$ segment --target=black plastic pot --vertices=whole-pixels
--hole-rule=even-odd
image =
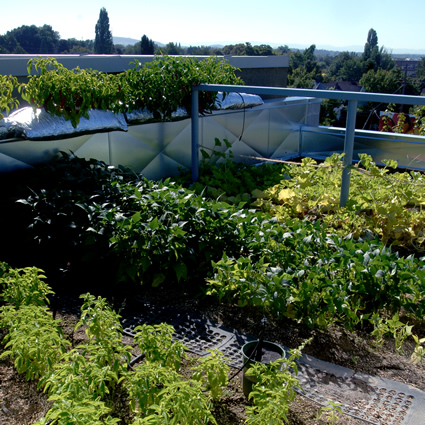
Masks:
[[[267,364],[280,358],[284,358],[286,354],[284,349],[279,344],[268,341],[264,341],[254,340],[243,345],[241,350],[243,358],[243,364],[244,364],[242,381],[243,392],[247,398],[252,390],[252,386],[256,383],[255,377],[246,375],[246,371],[251,367],[251,365],[257,363],[254,359],[256,354],[254,350],[256,351],[259,344],[261,343],[262,349],[261,363]]]

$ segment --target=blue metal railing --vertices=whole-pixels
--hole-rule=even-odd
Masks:
[[[251,94],[280,96],[281,97],[294,96],[327,99],[348,100],[348,107],[344,145],[344,157],[340,197],[340,205],[345,206],[349,198],[349,192],[351,172],[351,167],[353,160],[353,156],[355,129],[358,102],[366,102],[389,103],[408,105],[416,105],[425,106],[425,97],[401,95],[354,92],[283,88],[278,88],[254,86],[221,85],[213,84],[201,84],[192,88],[192,110],[191,118],[192,140],[192,177],[193,181],[197,181],[199,177],[199,157],[198,153],[199,145],[199,115],[198,110],[199,98],[198,91],[205,91],[236,92]]]

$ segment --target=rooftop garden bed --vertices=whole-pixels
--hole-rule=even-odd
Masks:
[[[291,348],[296,348],[309,337],[313,338],[310,349],[324,360],[335,360],[332,350],[323,350],[323,340],[337,344],[342,364],[365,372],[367,365],[360,359],[354,360],[352,352],[376,356],[383,349],[397,356],[412,376],[422,376],[425,296],[425,264],[423,256],[423,206],[425,192],[422,173],[400,171],[392,161],[379,169],[366,154],[352,172],[352,189],[348,206],[339,208],[341,157],[335,154],[320,165],[307,157],[296,164],[275,163],[250,166],[225,160],[215,165],[202,165],[200,182],[192,185],[183,174],[180,181],[149,181],[127,169],[112,167],[96,160],[86,161],[65,153],[61,159],[30,171],[21,171],[6,188],[9,192],[7,207],[2,210],[2,222],[14,230],[13,237],[4,241],[1,259],[13,267],[34,265],[45,271],[49,283],[56,292],[92,292],[117,297],[151,296],[158,300],[169,297],[171,303],[186,302],[207,310],[213,306],[233,325],[237,316],[247,316],[237,324],[254,333],[258,332],[259,318],[267,317],[274,327],[274,338],[291,338]],[[170,414],[167,403],[171,389],[179,385],[187,398],[200,384],[193,384],[188,388],[177,379],[167,383],[159,401],[139,416],[120,416],[124,424],[157,423],[162,407]],[[91,382],[107,383],[96,388],[97,399],[77,408],[104,413],[102,423],[115,423],[102,403],[109,400],[105,387],[113,395],[121,387],[113,374],[101,379],[98,375]],[[227,397],[218,391],[208,399],[200,398],[201,423],[214,423],[220,409],[213,398]],[[86,308],[104,312],[113,325],[117,319],[104,302],[86,295]],[[256,407],[248,409],[241,417],[249,423],[259,423],[262,394],[259,390]],[[101,343],[101,331],[87,313],[88,339]],[[57,401],[50,418],[66,407],[66,400],[56,391]],[[113,349],[114,354],[123,359],[127,350],[117,343]],[[116,343],[119,326],[111,325],[114,335],[105,338]],[[88,347],[86,354],[99,357],[100,351]],[[18,316],[8,307],[5,321]],[[351,345],[344,349],[340,341],[351,339]],[[155,366],[153,361],[145,363],[153,374]],[[52,391],[58,383],[45,379]],[[119,376],[129,379],[122,370],[113,370]],[[12,298],[3,296],[3,300],[13,305]],[[11,271],[4,264],[3,276]],[[57,366],[60,375],[66,366]],[[173,377],[175,372],[167,371],[167,377]],[[413,385],[424,385],[417,378]],[[39,293],[47,290],[39,284]],[[215,410],[208,407],[209,401],[214,404]],[[290,396],[281,402],[289,404]],[[292,332],[282,330],[283,325]]]

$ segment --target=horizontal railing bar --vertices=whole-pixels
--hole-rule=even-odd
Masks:
[[[294,96],[320,98],[348,100],[356,100],[360,102],[367,102],[390,103],[416,105],[425,105],[425,96],[417,96],[377,93],[353,92],[330,90],[321,90],[290,88],[278,88],[258,86],[227,85],[211,84],[201,84],[193,87],[193,90],[236,92],[251,94],[276,95],[284,97],[289,96]]]
[[[199,165],[197,161],[199,145],[199,129],[198,125],[199,115],[195,112],[197,111],[198,91],[216,91],[278,96],[282,97],[297,96],[295,97],[348,100],[348,107],[346,123],[344,149],[344,164],[341,185],[340,205],[345,206],[349,198],[349,193],[351,169],[350,169],[353,159],[353,152],[357,107],[359,102],[389,103],[407,105],[418,105],[425,106],[425,97],[419,96],[373,93],[340,91],[332,90],[321,90],[290,88],[281,88],[257,86],[231,85],[211,84],[201,84],[193,86],[192,107],[192,173],[193,179],[195,182],[199,175],[198,169]]]

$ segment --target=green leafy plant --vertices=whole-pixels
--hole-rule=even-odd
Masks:
[[[414,261],[413,257],[402,258],[379,242],[357,241],[350,236],[343,238],[327,234],[319,221],[314,224],[296,221],[280,224],[274,220],[257,221],[250,217],[250,222],[257,229],[252,233],[245,229],[244,240],[250,251],[250,255],[233,258],[224,255],[220,261],[213,262],[214,274],[213,279],[207,279],[208,294],[216,296],[222,301],[234,302],[242,307],[247,305],[256,306],[276,316],[283,315],[305,323],[309,326],[325,327],[337,321],[352,329],[363,321],[368,319],[370,314],[381,311],[398,311],[402,308],[420,318],[425,305],[425,296],[421,282],[424,273],[422,262]]]
[[[210,58],[199,61],[194,58],[186,57],[157,56],[152,62],[142,65],[139,61],[135,61],[133,69],[127,71],[119,76],[120,83],[124,97],[124,104],[128,105],[129,111],[136,109],[145,109],[153,113],[154,119],[161,120],[171,120],[173,112],[177,111],[178,107],[184,107],[189,114],[191,113],[191,98],[192,86],[202,83],[242,84],[242,80],[235,76],[234,69],[226,60],[220,61],[215,58]],[[204,113],[209,112],[213,108],[217,93],[201,92],[199,96],[199,112]]]
[[[110,240],[112,251],[121,257],[121,278],[131,279],[142,283],[151,282],[153,286],[158,286],[168,278],[179,281],[188,279],[188,270],[192,270],[193,275],[204,273],[212,258],[217,259],[223,251],[227,250],[231,252],[238,249],[239,236],[237,230],[237,223],[232,214],[237,210],[227,204],[206,200],[168,181],[158,183],[148,183],[141,185],[133,192],[136,203],[137,212],[115,223],[115,231]]]
[[[290,423],[287,416],[290,403],[296,398],[296,389],[301,389],[297,378],[298,370],[296,359],[301,357],[303,349],[307,341],[296,349],[290,350],[289,357],[279,359],[268,364],[256,362],[247,370],[246,374],[255,378],[256,382],[253,387],[252,391],[249,395],[249,399],[253,401],[253,405],[247,407],[247,418],[246,423],[250,425],[262,425],[264,424],[277,425],[283,422]]]
[[[3,290],[0,296],[2,300],[18,307],[22,305],[33,305],[44,306],[48,304],[49,302],[47,295],[55,293],[51,289],[48,284],[43,281],[46,277],[43,273],[43,270],[33,267],[29,267],[25,268],[11,268],[5,269],[0,278],[0,283],[3,288]]]
[[[228,378],[229,366],[225,363],[230,361],[220,351],[216,350],[208,350],[211,355],[201,357],[197,360],[198,364],[190,369],[193,370],[192,379],[200,381],[205,388],[209,391],[213,400],[219,400],[222,395],[223,389],[228,383]]]
[[[235,76],[235,69],[225,60],[210,58],[198,62],[196,59],[187,57],[176,58],[164,56],[159,56],[149,63],[142,65],[139,61],[135,61],[133,69],[117,75],[104,73],[94,70],[77,68],[69,70],[53,58],[34,58],[29,60],[27,68],[30,80],[19,87],[22,97],[35,108],[42,108],[54,115],[63,116],[76,128],[81,117],[88,118],[89,109],[100,109],[118,112],[125,112],[137,109],[145,109],[152,112],[155,120],[169,120],[180,105],[190,112],[192,86],[201,83],[241,84],[242,80]],[[200,96],[200,112],[204,113],[211,110],[215,103],[216,93],[202,92]],[[8,97],[6,106],[12,102]],[[31,75],[33,68],[35,73]]]
[[[152,406],[153,413],[146,417],[136,419],[131,425],[145,425],[149,424],[162,425],[182,424],[184,423],[196,425],[218,424],[210,411],[210,404],[207,397],[202,392],[202,388],[200,383],[196,381],[181,381],[172,383],[164,388],[159,395],[160,400],[158,404]]]
[[[0,323],[1,327],[5,327],[9,330],[4,339],[7,342],[5,346],[6,350],[1,354],[0,359],[9,356],[14,362],[15,367],[19,373],[25,373],[26,379],[37,379],[49,373],[70,344],[64,337],[61,329],[57,321],[53,319],[47,308],[34,305],[23,305],[17,310],[12,306],[3,306],[1,309],[1,318]]]
[[[13,90],[18,87],[17,78],[9,75],[0,75],[0,120],[4,118],[3,112],[6,112],[8,115],[10,111],[19,106],[19,101],[13,95]]]
[[[413,364],[415,364],[422,363],[424,355],[425,355],[425,349],[423,345],[425,342],[425,338],[420,338],[416,335],[412,334],[412,336],[415,342],[415,347],[414,351],[411,356],[411,360]]]
[[[343,414],[343,412],[341,408],[341,403],[330,400],[329,400],[326,406],[321,408],[320,410],[320,414],[318,415],[318,419],[321,419],[324,415],[326,419],[326,423],[332,424],[336,424],[339,419]]]
[[[160,363],[154,362],[147,362],[136,366],[134,371],[128,372],[125,376],[125,386],[128,391],[130,399],[130,409],[134,412],[141,413],[147,415],[153,413],[151,406],[159,404],[160,398],[160,394],[163,388],[174,382],[180,382],[182,378],[173,368],[165,367]]]
[[[417,134],[424,135],[425,133],[425,107],[423,106],[417,106],[412,108],[412,112],[415,117],[415,130],[419,133]]]
[[[57,362],[51,372],[40,379],[38,386],[51,396],[59,394],[65,394],[74,400],[89,398],[95,399],[99,396],[98,385],[92,386],[87,377],[87,361],[85,357],[74,349],[63,354],[59,362]]]
[[[78,347],[86,357],[100,368],[105,368],[106,372],[110,371],[111,380],[111,384],[119,381],[119,376],[127,370],[127,366],[130,361],[130,352],[132,347],[122,344],[122,327],[119,320],[120,316],[110,307],[105,299],[101,297],[95,297],[90,294],[85,294],[80,297],[83,298],[84,302],[81,308],[81,317],[75,328],[75,330],[86,324],[85,331],[89,339],[89,343]]]
[[[81,307],[81,317],[75,328],[75,330],[84,325],[87,325],[85,331],[89,339],[101,342],[108,340],[116,340],[121,337],[122,327],[119,321],[120,317],[109,305],[106,299],[101,297],[96,297],[89,293],[87,293],[80,296],[84,301]]]
[[[147,362],[153,362],[158,363],[165,367],[173,367],[177,372],[180,367],[181,361],[185,355],[185,348],[182,342],[178,341],[173,341],[174,328],[166,323],[162,323],[157,325],[142,325],[135,328],[136,335],[135,335],[134,339],[140,350],[145,356]]]
[[[209,269],[211,259],[218,260],[223,251],[233,252],[239,249],[239,243],[236,218],[232,215],[239,210],[227,204],[208,200],[170,181],[158,182],[148,181],[124,168],[109,167],[100,161],[79,159],[65,154],[61,159],[47,167],[42,167],[40,171],[42,180],[39,184],[35,178],[33,191],[18,203],[27,209],[29,231],[24,234],[37,248],[34,252],[44,251],[39,261],[47,267],[58,263],[65,269],[69,267],[68,276],[92,276],[92,280],[102,280],[101,273],[105,281],[148,283],[157,286],[166,280],[187,281],[188,270],[192,270],[192,276],[205,273],[205,269]],[[58,271],[50,269],[49,276]]]
[[[115,111],[119,110],[121,96],[118,81],[114,76],[89,69],[85,70],[78,67],[72,70],[66,68],[54,58],[32,58],[28,62],[27,70],[29,75],[29,81],[19,87],[23,99],[29,102],[35,108],[43,108],[53,115],[63,116],[70,121],[75,128],[82,117],[88,118],[88,110],[96,108]],[[31,75],[33,67],[35,72]]]
[[[387,334],[392,334],[395,342],[395,347],[397,352],[402,354],[404,353],[403,348],[404,343],[407,338],[412,335],[412,331],[413,325],[409,325],[404,323],[399,320],[399,313],[397,312],[391,318],[387,318],[383,319],[376,314],[374,314],[370,320],[374,325],[374,329],[371,334],[376,337],[375,344],[378,347],[382,346],[384,341],[384,336]]]
[[[227,152],[223,152],[219,150],[224,144],[225,149],[230,149],[231,149],[232,145],[227,139],[223,139],[223,143],[217,138],[215,138],[215,146],[211,153],[208,153],[205,149],[201,149],[201,153],[204,161],[210,165],[214,162],[220,159],[226,160],[226,162],[234,157],[234,156],[231,150]]]
[[[112,235],[114,227],[127,209],[133,214],[136,207],[132,199],[135,189],[135,183],[143,178],[127,168],[109,166],[102,161],[81,159],[71,154],[62,152],[58,159],[48,164],[39,165],[31,176],[31,189],[26,191],[17,202],[17,208],[23,216],[22,220],[28,228],[22,235],[23,243],[31,248],[31,260],[41,265],[51,279],[57,279],[58,269],[67,270],[66,275],[79,281],[87,276],[88,281],[112,279],[115,265],[121,261],[110,250],[109,239]],[[58,278],[63,279],[65,272]]]
[[[236,159],[231,149],[231,145],[227,139],[220,140],[216,137],[214,150],[209,151],[205,148],[200,149],[204,160],[200,163],[200,173],[198,181],[193,183],[191,178],[191,174],[187,172],[182,172],[180,176],[174,180],[188,186],[199,195],[214,199],[219,199],[228,203],[242,206],[247,203],[254,203],[257,199],[265,196],[264,190],[279,183],[286,175],[287,165],[282,162],[276,162],[259,164],[253,165]]]
[[[99,400],[83,399],[74,400],[70,398],[66,398],[61,395],[53,396],[48,400],[54,401],[53,406],[41,420],[34,423],[34,425],[45,425],[49,424],[62,425],[88,424],[95,425],[115,425],[121,421],[108,415],[111,409],[105,406],[105,403]]]
[[[404,352],[403,348],[404,342],[408,337],[412,335],[412,331],[413,325],[409,325],[400,321],[398,312],[391,319],[387,319],[387,323],[389,330],[392,334],[394,338],[395,342],[396,351],[403,354]]]

